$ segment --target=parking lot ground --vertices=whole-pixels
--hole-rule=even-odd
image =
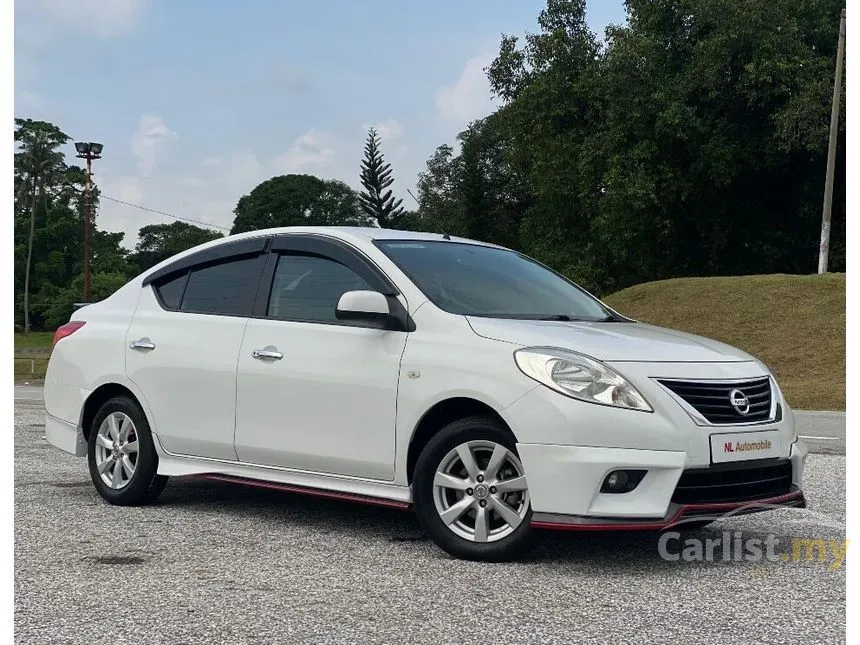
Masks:
[[[485,564],[453,560],[424,538],[411,513],[185,478],[171,480],[156,506],[125,509],[104,504],[91,485],[84,460],[67,456],[45,443],[42,407],[37,401],[19,401],[15,413],[15,630],[17,643],[174,643],[583,643],[836,643],[845,641],[845,568],[831,559],[794,561],[792,539],[845,540],[845,457],[838,455],[809,455],[805,485],[810,507],[727,519],[690,535],[701,540],[740,530],[744,538],[775,536],[784,555],[776,562],[719,561],[707,563],[663,560],[658,552],[658,534],[546,534],[540,545],[521,563]]]

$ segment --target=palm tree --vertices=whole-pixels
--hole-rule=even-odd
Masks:
[[[71,138],[54,125],[43,121],[15,118],[16,128],[14,138],[17,148],[14,158],[15,180],[16,185],[15,208],[21,214],[26,210],[25,197],[29,195],[29,208],[30,224],[24,288],[24,310],[25,332],[30,331],[29,308],[30,277],[35,229],[35,218],[37,199],[37,194],[43,198],[43,205],[47,210],[47,200],[46,187],[53,187],[66,173],[67,168],[60,147],[69,141]]]

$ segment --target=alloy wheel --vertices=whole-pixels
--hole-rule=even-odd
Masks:
[[[113,412],[104,419],[99,427],[96,439],[95,454],[95,461],[97,470],[103,482],[112,489],[117,490],[121,489],[128,485],[134,475],[139,453],[138,436],[133,422],[129,416],[122,412]]]
[[[503,445],[490,441],[480,440],[462,443],[448,453],[442,460],[435,474],[433,484],[433,497],[437,512],[445,525],[455,534],[470,541],[482,543],[498,541],[513,533],[523,521],[529,509],[529,498],[527,484],[522,464],[514,453]]]

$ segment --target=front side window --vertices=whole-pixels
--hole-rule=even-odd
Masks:
[[[258,280],[261,265],[259,256],[228,261],[191,270],[179,309],[182,311],[224,315],[250,315],[252,300]]]
[[[268,317],[303,321],[328,323],[337,322],[335,311],[341,296],[346,292],[356,290],[373,290],[369,284],[351,269],[333,260],[314,255],[284,254],[279,257],[275,272],[267,310]]]
[[[595,299],[569,281],[538,263],[520,254],[509,250],[464,243],[436,241],[376,241],[377,245],[415,284],[434,304],[447,312],[464,315],[503,318],[604,321],[614,319],[613,315]]]

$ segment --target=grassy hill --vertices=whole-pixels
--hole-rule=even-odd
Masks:
[[[845,410],[846,333],[845,274],[807,275],[777,275],[672,279],[633,286],[606,297],[605,302],[621,313],[640,321],[710,337],[743,349],[764,362],[775,374],[790,405],[797,409]]]

